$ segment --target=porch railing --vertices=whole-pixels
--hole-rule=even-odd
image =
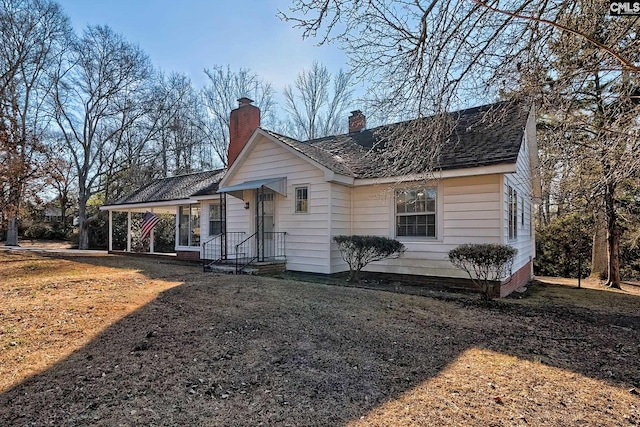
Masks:
[[[286,232],[256,232],[236,245],[235,253],[243,255],[236,258],[236,273],[238,273],[254,261],[260,262],[286,260]]]
[[[203,246],[202,257],[204,269],[212,265],[230,261],[235,262],[236,273],[241,271],[250,264],[255,261],[261,262],[270,261],[284,261],[286,258],[286,232],[259,232],[246,237],[246,233],[242,232],[227,232],[229,233],[213,236],[202,244]]]
[[[210,239],[203,243],[203,251],[202,258],[204,263],[204,267],[231,259],[245,256],[242,254],[238,254],[236,250],[238,243],[245,239],[246,233],[244,232],[228,232],[226,233],[213,236]]]

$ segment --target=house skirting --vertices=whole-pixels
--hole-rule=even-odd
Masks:
[[[152,252],[154,253],[146,252],[132,252],[120,250],[111,250],[107,252],[110,254],[136,257],[140,257],[164,259],[171,258],[176,258],[176,253],[166,253]]]
[[[532,260],[525,264],[525,265],[515,272],[513,274],[510,280],[501,284],[500,288],[500,292],[499,296],[504,297],[508,295],[517,289],[525,285],[530,282],[533,277]]]
[[[428,276],[405,274],[374,272],[361,272],[361,278],[376,280],[380,279],[392,281],[397,281],[418,286],[424,286],[434,290],[451,290],[479,292],[479,290],[471,280],[467,278],[458,278],[438,276]],[[492,297],[505,297],[517,289],[527,284],[532,279],[532,263],[529,262],[513,274],[511,280],[502,283],[494,281],[492,293]]]
[[[200,252],[198,251],[187,251],[177,250],[176,252],[176,256],[178,259],[192,261],[200,261]]]

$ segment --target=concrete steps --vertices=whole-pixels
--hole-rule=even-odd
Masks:
[[[214,264],[205,267],[205,271],[210,272],[222,274],[235,274],[235,265],[225,264]],[[241,270],[240,274],[247,274],[252,275],[258,273],[258,269],[248,266]]]

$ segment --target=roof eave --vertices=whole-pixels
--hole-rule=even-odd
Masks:
[[[395,183],[409,181],[416,181],[436,179],[440,179],[486,175],[497,174],[516,173],[516,162],[511,163],[507,163],[476,167],[460,168],[437,171],[396,176],[375,178],[371,178],[355,179],[353,186],[360,186],[382,184]]]
[[[186,198],[181,199],[158,201],[153,201],[134,203],[128,203],[108,205],[102,206],[98,209],[102,211],[117,210],[138,209],[142,208],[163,207],[176,205],[187,204],[194,199]]]

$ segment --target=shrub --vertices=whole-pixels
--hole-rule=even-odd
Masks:
[[[463,244],[450,251],[448,255],[451,262],[454,266],[467,272],[473,283],[479,288],[482,293],[483,299],[490,300],[492,296],[492,290],[493,282],[498,281],[512,274],[512,268],[514,259],[517,253],[517,249],[507,245],[497,244]]]
[[[350,270],[349,281],[358,281],[360,272],[368,263],[389,258],[395,258],[401,255],[405,250],[404,245],[397,240],[379,236],[365,236],[353,235],[349,236],[341,235],[333,238],[336,243],[343,259],[349,266]]]
[[[44,239],[48,239],[51,233],[51,228],[47,225],[40,223],[34,223],[22,231],[23,237],[29,239],[33,240]]]
[[[640,232],[635,236],[629,236],[622,239],[620,247],[621,269],[621,275],[624,279],[631,280],[640,280]]]
[[[536,275],[575,278],[579,275],[584,278],[590,274],[592,243],[593,222],[590,217],[583,214],[570,213],[554,219],[549,224],[538,226],[536,233],[536,257],[534,261],[534,271]],[[582,260],[581,271],[578,271],[578,260],[581,256]]]

